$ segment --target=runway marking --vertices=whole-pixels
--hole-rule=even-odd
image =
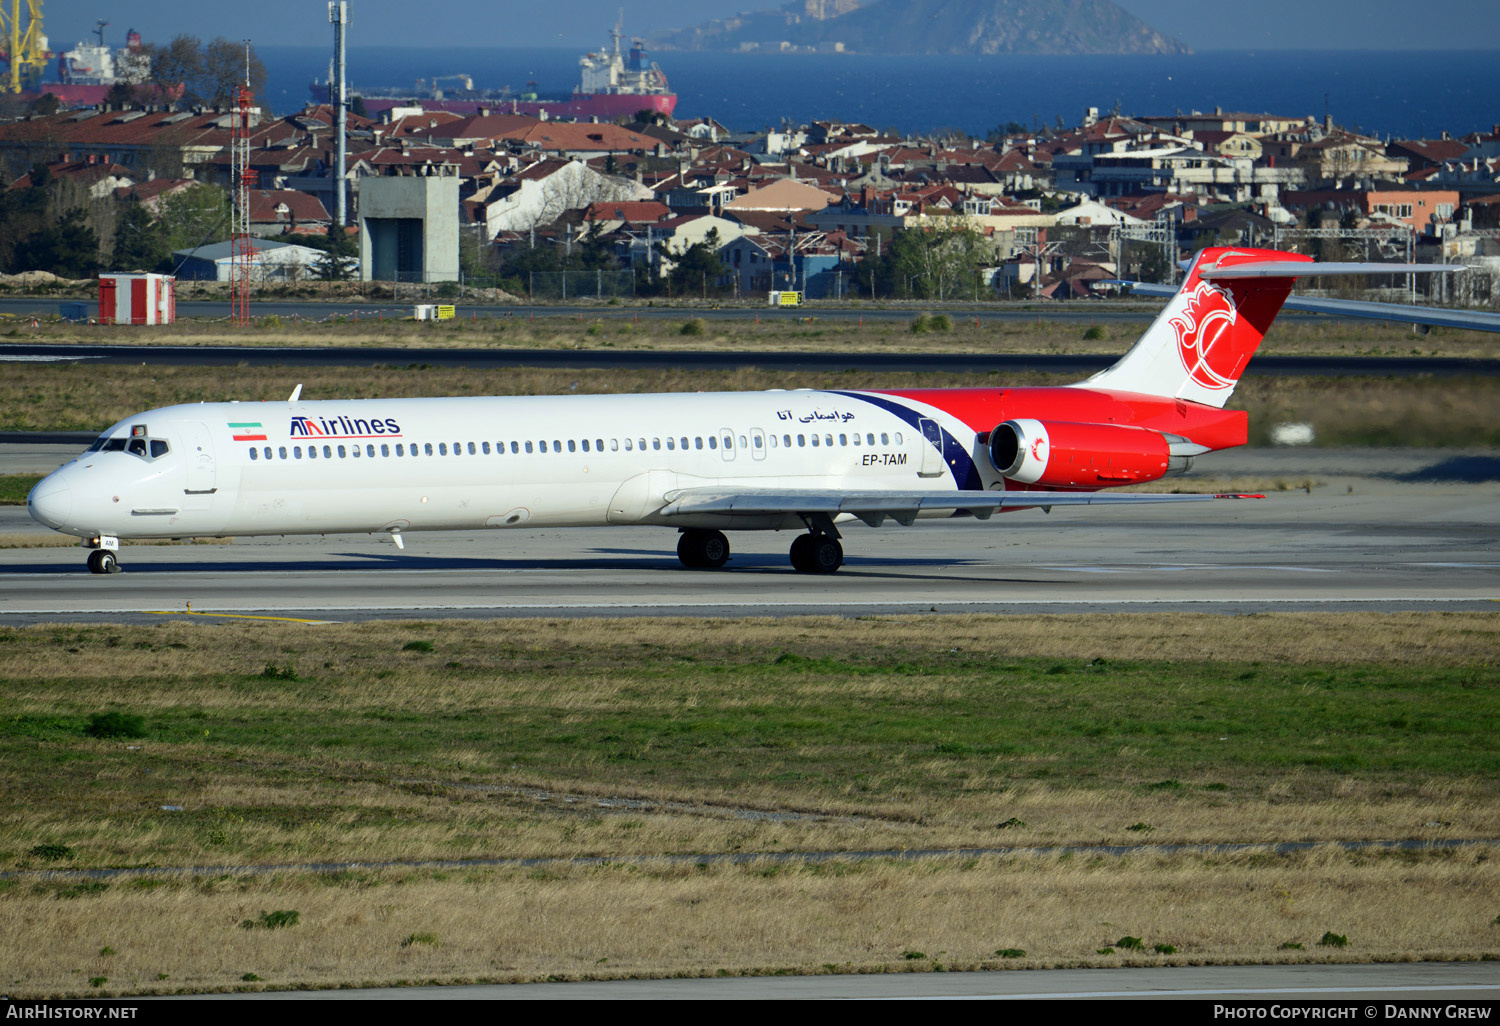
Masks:
[[[219,618],[236,618],[245,619],[302,623],[312,625],[324,625],[337,623],[338,621],[308,619],[280,616],[241,614],[198,610],[170,611],[147,610],[141,612],[146,615],[181,616],[207,616]]]
[[[1500,991],[1500,985],[1482,984],[1439,985],[1320,987],[1285,988],[1281,987],[1168,990],[1137,990],[969,995],[923,995],[919,997],[869,998],[865,1000],[1015,1000],[1105,998],[1133,998],[1207,996],[1305,995],[1469,991]]]

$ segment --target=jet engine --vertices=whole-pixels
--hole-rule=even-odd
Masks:
[[[992,464],[1005,478],[1020,483],[1056,487],[1090,488],[1147,482],[1162,478],[1169,472],[1170,442],[1162,433],[1149,429],[1114,424],[1045,422],[1025,417],[1004,422],[990,432],[989,447]]]

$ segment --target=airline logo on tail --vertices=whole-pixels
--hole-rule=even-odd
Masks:
[[[1227,344],[1237,320],[1237,311],[1228,293],[1201,280],[1192,292],[1187,295],[1185,307],[1169,321],[1176,335],[1178,352],[1184,368],[1193,381],[1204,388],[1217,391],[1232,388],[1236,382],[1237,358],[1232,344]]]

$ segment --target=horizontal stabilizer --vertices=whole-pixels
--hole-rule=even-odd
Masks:
[[[1453,273],[1468,270],[1465,265],[1419,264],[1399,264],[1364,262],[1321,262],[1264,261],[1221,267],[1211,265],[1199,268],[1199,277],[1208,281],[1239,279],[1386,274]]]
[[[1283,302],[1283,309],[1355,318],[1495,332],[1500,332],[1500,314],[1478,311],[1311,297],[1291,296]],[[1170,297],[1177,295],[1177,287],[1157,284],[1121,281],[1112,283],[1128,289],[1135,295]],[[1457,269],[1456,265],[1423,265],[1430,267]]]

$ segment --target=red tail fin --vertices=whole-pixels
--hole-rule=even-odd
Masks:
[[[1312,257],[1279,251],[1214,247],[1200,252],[1180,289],[1132,349],[1113,366],[1087,380],[1088,386],[1178,398],[1222,408],[1291,290],[1295,276],[1212,279],[1214,270],[1259,263],[1312,263]]]

